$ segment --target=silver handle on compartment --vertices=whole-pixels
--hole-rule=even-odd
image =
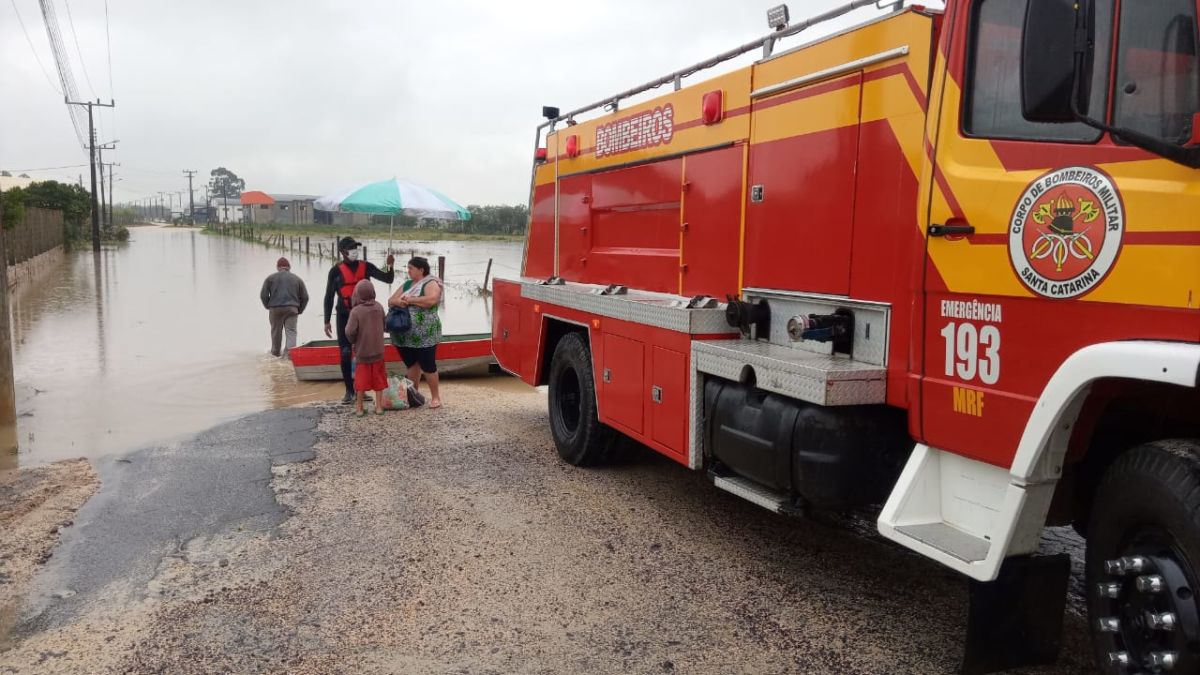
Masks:
[[[652,402],[659,404],[663,403],[662,402],[662,390],[661,386],[653,385],[651,390],[651,394]]]
[[[602,372],[602,379],[604,383],[611,383],[611,370],[608,368],[604,368]]]

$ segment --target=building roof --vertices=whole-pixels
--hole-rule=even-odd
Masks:
[[[0,190],[7,190],[15,188],[23,188],[36,181],[38,179],[28,178],[23,178],[15,176],[0,176]]]
[[[213,206],[219,206],[223,207],[227,205],[231,207],[236,206],[240,206],[242,202],[240,198],[230,198],[228,199],[220,197],[211,197],[210,201]]]
[[[240,200],[241,204],[246,205],[270,205],[275,203],[275,199],[269,195],[261,191],[249,191],[241,193]]]
[[[270,195],[276,202],[289,201],[315,201],[320,196],[312,195],[277,193],[271,193]]]

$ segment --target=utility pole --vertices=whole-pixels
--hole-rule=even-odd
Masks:
[[[158,204],[158,210],[160,219],[165,219],[163,216],[163,196],[168,193],[158,192],[159,197]]]
[[[102,104],[98,98],[96,102],[76,102],[64,97],[66,105],[75,105],[86,106],[88,110],[90,154],[92,208],[92,245],[94,253],[100,251],[100,234],[99,213],[97,199],[97,173],[96,168],[97,154],[93,113],[93,107],[115,107],[115,101],[111,100],[109,104]]]
[[[107,218],[104,169],[105,164],[102,160],[102,155],[97,163],[99,171],[99,190],[100,224],[101,230],[106,230],[110,227],[110,223],[106,223]],[[99,147],[96,155],[101,155]]]
[[[207,184],[205,187],[205,205],[206,227],[211,225],[211,204],[209,194],[209,188]]]
[[[189,224],[193,226],[195,225],[194,212],[194,203],[193,180],[194,175],[198,172],[194,170],[183,170],[183,173],[187,176],[189,183]]]
[[[109,163],[109,216],[108,221],[110,227],[115,227],[114,213],[115,193],[113,185],[115,167],[121,165],[116,163]]]
[[[118,139],[97,146],[97,162],[100,166],[100,185],[102,230],[109,231],[113,226],[113,206],[114,196],[112,188],[112,169],[116,164],[107,162],[109,169],[109,187],[107,197],[107,212],[105,208],[104,168],[106,164],[103,160],[103,150],[115,150]]]

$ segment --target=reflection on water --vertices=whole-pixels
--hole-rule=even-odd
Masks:
[[[205,429],[222,420],[263,409],[338,397],[341,383],[296,383],[290,362],[269,356],[269,320],[257,297],[263,280],[271,272],[282,251],[187,229],[134,228],[130,244],[119,249],[68,254],[61,269],[47,273],[38,284],[19,286],[12,298],[14,359],[21,465],[39,464],[71,457],[117,453]],[[447,293],[442,312],[446,333],[489,332],[489,300],[478,292],[487,258],[495,258],[493,275],[510,276],[520,261],[520,243],[468,242],[395,243],[394,247],[407,253],[447,256]],[[322,338],[322,298],[330,260],[284,252],[308,287],[312,302],[298,323],[300,341]],[[369,259],[380,263],[386,242],[368,242]],[[380,296],[388,289],[376,282]]]
[[[0,424],[0,471],[13,468],[15,467],[17,462],[15,450],[17,443],[17,430],[15,426],[8,424]]]

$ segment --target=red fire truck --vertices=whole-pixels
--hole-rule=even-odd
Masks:
[[[492,344],[501,366],[531,385],[548,385],[550,431],[562,460],[581,466],[605,462],[615,433],[627,436],[692,469],[706,471],[717,487],[786,515],[878,505],[878,531],[884,536],[972,579],[966,667],[978,671],[1055,658],[1070,564],[1063,556],[1036,556],[1044,527],[1071,524],[1086,537],[1086,596],[1099,666],[1107,672],[1200,672],[1200,117],[1197,0],[948,0],[944,11],[900,4],[860,25],[789,48],[782,41],[874,1],[860,1],[791,25],[784,6],[771,10],[772,33],[721,55],[567,113],[548,107],[537,135],[522,276],[495,282]],[[684,87],[684,79],[750,51],[758,58],[745,67]],[[637,96],[658,88],[671,90],[650,100]]]

